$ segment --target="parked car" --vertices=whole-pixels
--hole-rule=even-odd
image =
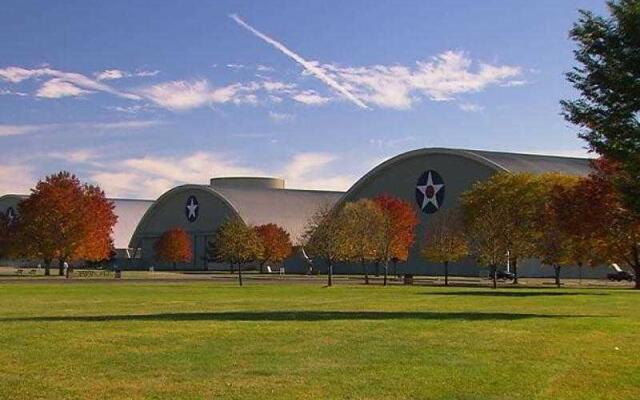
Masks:
[[[499,280],[503,281],[510,280],[514,280],[516,275],[511,272],[506,271],[502,270],[497,270],[496,273],[496,279]],[[492,279],[493,279],[491,272],[489,272],[487,278],[491,280]]]
[[[613,272],[607,274],[607,278],[611,281],[617,281],[619,282],[625,280],[630,282],[634,280],[634,275],[626,271],[622,270],[620,271]]]

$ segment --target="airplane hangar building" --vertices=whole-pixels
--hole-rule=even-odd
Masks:
[[[178,269],[216,269],[216,264],[209,262],[206,257],[207,242],[212,239],[218,227],[229,218],[239,218],[249,225],[259,225],[273,222],[284,228],[289,234],[294,245],[298,245],[309,218],[323,205],[333,206],[344,193],[340,192],[284,189],[284,180],[276,178],[244,177],[210,179],[210,185],[183,185],[172,189],[160,196],[142,219],[131,239],[130,247],[139,250],[139,265],[146,266],[170,267],[155,260],[153,246],[163,232],[173,228],[182,228],[192,236],[194,259],[189,263],[176,265]]]
[[[171,189],[154,201],[114,199],[119,220],[115,228],[114,239],[118,254],[118,265],[125,268],[171,267],[157,262],[152,248],[164,231],[174,228],[183,228],[192,236],[194,256],[191,262],[176,266],[180,269],[216,269],[221,266],[209,263],[206,258],[207,243],[212,239],[218,227],[229,218],[237,217],[251,226],[274,222],[288,231],[294,244],[299,246],[305,226],[316,210],[323,205],[338,206],[347,202],[383,194],[393,195],[409,201],[419,215],[420,222],[416,230],[416,242],[410,252],[409,261],[398,265],[398,273],[429,274],[440,274],[443,266],[428,263],[419,256],[419,248],[431,219],[438,211],[457,206],[460,195],[478,181],[482,181],[499,172],[529,172],[534,173],[557,172],[583,176],[591,172],[589,159],[497,152],[438,148],[425,148],[401,154],[382,163],[358,180],[346,193],[326,191],[285,189],[283,179],[255,177],[213,178],[208,185],[184,185]],[[552,272],[549,267],[541,267],[537,259],[518,263],[521,276],[550,276]],[[469,258],[449,266],[452,274],[477,276],[479,270],[474,261]],[[15,213],[17,204],[24,196],[8,195],[0,198],[0,212]],[[286,262],[287,272],[306,272],[307,265],[298,252]],[[360,267],[355,265],[337,265],[336,273],[360,273]],[[604,276],[606,270],[585,268],[585,276]],[[577,275],[575,268],[565,268],[562,275]]]
[[[436,148],[425,148],[401,154],[384,162],[365,175],[346,192],[339,204],[385,193],[405,199],[415,206],[420,222],[416,230],[416,243],[411,250],[408,262],[398,265],[398,272],[420,274],[442,274],[442,266],[425,262],[419,255],[419,244],[423,239],[431,217],[440,210],[458,206],[460,195],[471,187],[475,182],[487,179],[498,172],[527,172],[534,173],[557,172],[582,176],[588,175],[591,170],[589,159],[497,152]],[[518,265],[519,273],[524,276],[549,276],[553,271],[547,267],[541,267],[536,259]],[[455,263],[450,266],[450,273],[469,276],[478,275],[478,268],[471,258],[459,263]],[[597,271],[585,269],[585,277],[589,271],[603,277],[603,270]],[[562,274],[572,274],[571,270],[567,269]]]

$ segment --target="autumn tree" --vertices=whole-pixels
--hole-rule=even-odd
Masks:
[[[466,237],[464,233],[464,226],[462,216],[459,209],[448,209],[441,210],[432,217],[427,229],[421,253],[426,260],[432,262],[442,263],[444,267],[445,286],[448,286],[449,273],[448,268],[450,262],[458,261],[467,256],[469,253]]]
[[[32,191],[31,195],[19,203],[18,208],[19,222],[17,236],[22,238],[16,251],[26,257],[42,258],[45,266],[45,274],[49,275],[50,264],[56,257],[59,261],[60,275],[64,274],[62,267],[66,261],[79,260],[101,260],[107,258],[111,251],[111,234],[118,217],[113,212],[114,204],[107,199],[102,191],[97,186],[82,185],[76,176],[64,171],[57,174],[46,177],[44,181],[40,181]]]
[[[619,164],[612,160],[601,159],[594,163],[595,170],[588,178],[581,181],[576,188],[574,195],[584,199],[587,204],[584,213],[589,218],[584,218],[583,223],[586,229],[594,233],[594,242],[598,247],[598,254],[601,259],[621,264],[633,270],[636,277],[635,288],[640,290],[640,217],[628,207],[622,196],[616,189],[613,182],[618,172]]]
[[[608,17],[597,16],[588,11],[581,11],[581,17],[570,32],[570,36],[577,45],[574,55],[579,65],[567,74],[567,79],[578,91],[580,95],[577,99],[562,101],[565,118],[582,129],[578,135],[587,141],[591,150],[618,163],[619,167],[611,181],[620,191],[628,209],[640,214],[640,0],[617,0],[607,2],[610,13]]]
[[[538,226],[536,230],[541,232],[536,241],[536,254],[542,263],[553,267],[556,287],[561,287],[560,273],[563,266],[573,265],[576,261],[576,256],[574,249],[581,239],[563,226],[562,218],[568,216],[568,212],[563,208],[567,205],[560,203],[567,197],[566,193],[571,193],[573,188],[579,181],[578,177],[554,173],[541,175],[540,180],[543,184],[543,189],[540,195],[541,208],[538,214]]]
[[[393,260],[406,261],[408,257],[410,249],[415,240],[415,228],[419,221],[414,209],[409,202],[393,196],[382,194],[374,198],[375,203],[380,207],[383,216],[382,221],[382,227],[376,252],[378,260],[383,264],[384,272],[384,285],[387,286],[389,261]]]
[[[376,261],[378,257],[377,253],[382,235],[382,231],[384,224],[384,216],[381,208],[376,202],[370,199],[361,199],[357,201],[346,203],[340,212],[339,218],[341,222],[345,240],[344,244],[347,258],[361,264],[365,279],[365,284],[369,284],[369,278],[367,264]]]
[[[269,224],[260,225],[255,227],[256,232],[262,244],[262,251],[257,259],[260,263],[260,272],[264,274],[264,264],[269,263],[279,264],[292,254],[292,244],[289,233],[279,226],[270,222]]]
[[[193,255],[193,245],[190,235],[183,229],[179,228],[176,228],[165,231],[154,245],[155,256],[158,261],[170,263],[172,264],[174,271],[176,268],[176,264],[179,263],[192,261]]]
[[[496,199],[482,190],[482,182],[478,182],[469,190],[463,193],[460,198],[465,230],[469,245],[470,252],[476,259],[479,264],[489,268],[493,288],[497,288],[497,268],[505,262],[507,251],[502,230],[505,208],[500,205]]]
[[[333,209],[328,203],[318,208],[308,222],[303,237],[305,252],[310,256],[313,261],[322,260],[327,264],[327,286],[332,287],[333,269],[335,263],[346,260],[348,256],[345,243],[344,226],[339,216],[339,211]]]
[[[217,261],[229,263],[233,271],[233,265],[237,265],[238,269],[238,281],[240,286],[243,286],[242,270],[244,264],[258,260],[263,251],[261,241],[256,231],[253,227],[246,225],[243,221],[238,218],[232,218],[221,224],[217,230],[214,238],[209,247],[208,252],[209,258]]]

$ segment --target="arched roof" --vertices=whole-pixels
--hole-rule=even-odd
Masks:
[[[244,187],[213,187],[206,185],[182,185],[167,191],[148,209],[131,238],[130,247],[138,247],[139,237],[156,212],[169,199],[173,196],[186,191],[193,190],[202,191],[220,200],[230,208],[232,214],[242,219],[247,225],[257,225],[269,223],[274,223],[280,226],[289,233],[294,244],[298,244],[308,220],[319,207],[325,204],[331,206],[335,204],[344,192],[304,190],[258,188]]]
[[[114,213],[119,217],[113,231],[113,237],[115,249],[124,249],[128,248],[129,242],[138,224],[147,210],[155,201],[149,200],[137,200],[131,199],[109,198],[114,204]],[[16,204],[27,197],[27,195],[13,194],[9,194],[0,197],[0,201],[2,200],[13,199]]]
[[[526,172],[537,173],[556,172],[582,176],[588,175],[591,171],[591,159],[583,158],[528,154],[464,149],[438,148],[422,148],[403,153],[389,159],[376,166],[357,181],[342,197],[342,201],[348,201],[350,195],[376,176],[381,172],[407,159],[429,155],[449,155],[461,157],[475,161],[498,172]]]

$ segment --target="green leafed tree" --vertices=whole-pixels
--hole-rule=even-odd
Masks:
[[[449,263],[458,261],[470,254],[464,230],[464,226],[462,216],[459,209],[447,209],[438,211],[430,220],[426,233],[421,252],[422,256],[428,261],[438,263],[442,263],[444,268],[445,286],[449,285]]]
[[[328,270],[328,278],[327,285],[332,287],[333,269],[335,263],[348,259],[349,254],[345,245],[344,226],[339,216],[340,212],[329,205],[327,204],[320,207],[308,221],[303,238],[305,251],[314,262],[322,261],[326,263]]]
[[[339,219],[342,225],[346,255],[349,260],[360,263],[362,267],[365,280],[365,284],[369,284],[369,278],[367,265],[377,260],[378,256],[377,252],[383,235],[384,219],[383,212],[376,202],[370,199],[361,199],[357,201],[346,203],[340,212]]]
[[[240,286],[243,286],[242,270],[244,265],[258,260],[263,250],[261,241],[256,231],[253,227],[246,225],[243,221],[238,218],[234,218],[228,220],[219,226],[212,242],[210,242],[208,249],[208,257],[213,260],[230,264],[232,269],[235,264],[238,268],[238,281]]]
[[[617,0],[607,2],[610,13],[608,17],[598,16],[588,11],[581,11],[579,19],[570,32],[570,36],[577,45],[574,55],[578,64],[571,72],[567,73],[567,78],[580,93],[578,98],[561,102],[566,119],[581,128],[579,136],[587,141],[590,149],[611,160],[618,162],[621,168],[617,172],[614,183],[621,192],[628,207],[640,216],[640,0]]]

